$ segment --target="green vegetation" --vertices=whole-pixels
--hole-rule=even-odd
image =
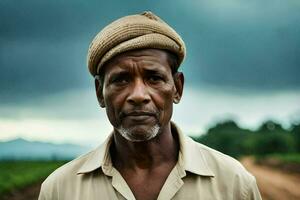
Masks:
[[[50,173],[60,166],[66,162],[60,161],[0,161],[0,196],[5,193],[10,192],[14,190],[19,189],[42,180],[47,177]]]
[[[238,158],[245,155],[255,155],[259,157],[268,155],[273,154],[277,154],[279,159],[283,161],[289,162],[293,160],[299,160],[300,146],[300,124],[295,125],[289,129],[284,129],[281,125],[276,123],[272,121],[267,121],[261,125],[258,130],[254,131],[249,130],[240,128],[234,121],[226,121],[216,125],[208,130],[206,134],[193,138],[194,140],[218,150],[224,153],[232,156]]]
[[[285,163],[296,164],[300,165],[300,153],[295,153],[291,154],[272,154],[261,157],[259,157],[259,159],[270,160],[275,160],[281,163]]]
[[[256,156],[255,160],[257,164],[261,164],[272,167],[273,168],[277,168],[284,171],[291,173],[300,173],[300,153],[292,153],[288,154],[286,153],[284,154],[272,154]]]

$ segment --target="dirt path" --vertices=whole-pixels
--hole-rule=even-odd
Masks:
[[[300,200],[300,174],[288,174],[276,169],[255,164],[252,158],[248,157],[241,160],[244,165],[256,178],[259,188],[264,200]]]
[[[1,200],[36,200],[38,199],[38,195],[40,190],[40,187],[41,183],[37,183],[37,184],[32,185],[24,189],[19,191],[15,191],[10,194],[3,197],[2,198],[0,197]]]

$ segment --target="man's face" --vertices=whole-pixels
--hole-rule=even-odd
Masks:
[[[101,93],[101,86],[97,88],[97,92],[98,98],[101,104],[106,107],[107,115],[115,130],[128,140],[133,142],[138,141],[146,141],[152,139],[164,129],[169,123],[172,115],[173,105],[173,101],[178,102],[182,94],[183,78],[182,74],[173,77],[170,65],[169,65],[167,52],[161,50],[148,49],[140,50],[130,51],[117,56],[109,61],[105,66],[104,71],[104,79]]]

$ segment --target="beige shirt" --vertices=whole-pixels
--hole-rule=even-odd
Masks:
[[[261,199],[256,183],[255,178],[249,173],[245,169],[239,162],[232,158],[208,147],[193,141],[192,139],[182,134],[180,130],[172,123],[173,129],[177,130],[179,136],[180,150],[177,163],[169,175],[158,196],[158,200],[166,200],[170,199],[179,200],[233,200],[231,199],[240,200]],[[135,198],[132,192],[126,182],[118,171],[113,167],[109,151],[113,136],[111,135],[103,144],[93,151],[66,164],[55,171],[43,182],[38,200],[121,200],[125,199],[134,200]]]

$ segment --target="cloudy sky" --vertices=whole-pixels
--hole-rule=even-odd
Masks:
[[[239,0],[201,0],[134,1],[110,0],[112,1],[56,0],[39,1],[35,0],[20,1],[12,0],[0,0],[0,140],[22,137],[32,140],[41,140],[59,142],[70,142],[93,145],[102,141],[110,132],[111,128],[104,111],[98,105],[94,92],[93,80],[87,71],[86,60],[88,45],[95,35],[108,23],[124,15],[139,13],[145,10],[150,10],[166,21],[180,33],[187,46],[187,57],[181,68],[186,77],[186,82],[183,101],[175,107],[173,120],[188,134],[196,135],[202,133],[213,124],[224,119],[234,119],[243,127],[254,129],[267,119],[278,121],[287,127],[292,123],[300,122],[300,2],[296,0],[255,0],[251,1]]]

